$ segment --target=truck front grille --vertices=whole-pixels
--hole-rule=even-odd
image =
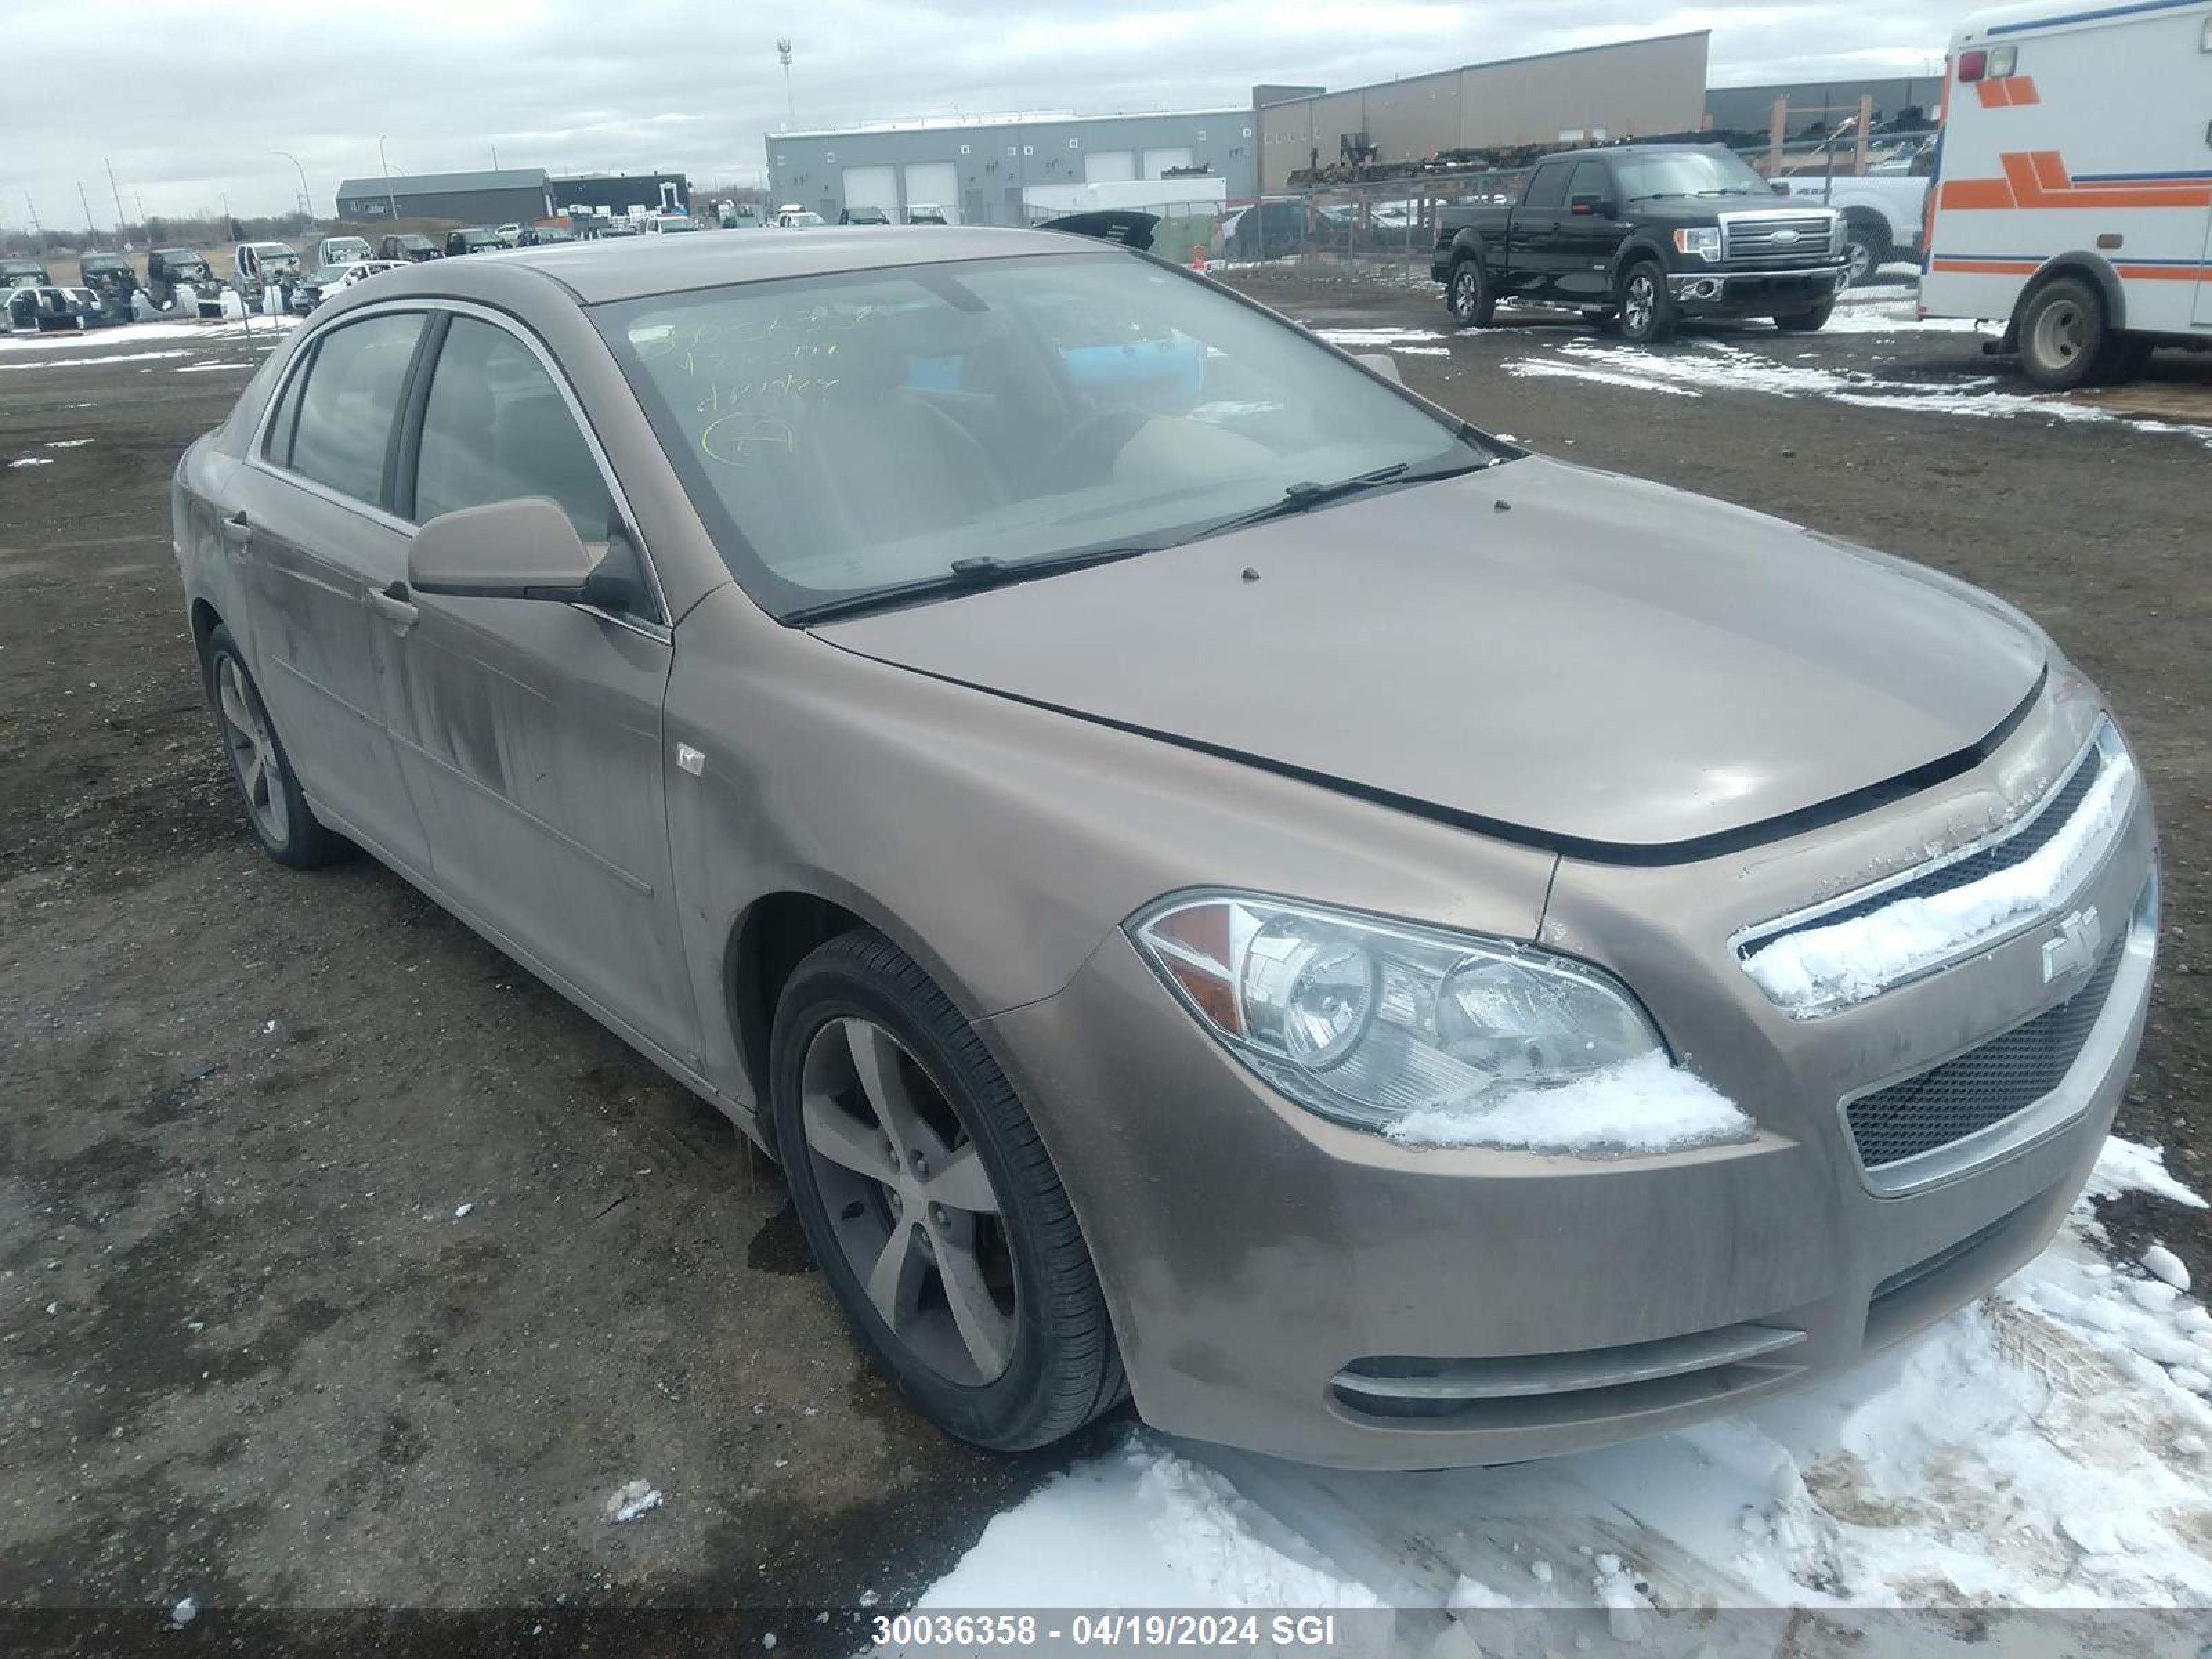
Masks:
[[[1739,217],[1723,216],[1723,259],[1730,264],[1779,265],[1832,254],[1835,220],[1825,214],[1779,214]]]
[[[2127,945],[2124,933],[2108,950],[2090,978],[2069,999],[1972,1049],[1907,1079],[1857,1097],[1846,1106],[1844,1113],[1861,1163],[1871,1172],[1942,1148],[2022,1112],[2058,1086],[2081,1052],[2104,1009]]]

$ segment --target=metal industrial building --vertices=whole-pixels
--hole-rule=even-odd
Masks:
[[[1024,189],[1161,179],[1171,168],[1204,167],[1224,181],[1229,198],[1249,197],[1254,189],[1251,110],[1220,110],[1086,116],[1065,112],[876,122],[848,128],[767,134],[765,139],[771,200],[776,204],[798,203],[834,222],[842,207],[879,206],[896,218],[913,204],[937,204],[958,222],[1018,226],[1028,222]],[[1162,200],[1173,199],[1170,179]]]
[[[690,180],[682,173],[650,173],[639,174],[596,173],[554,177],[549,181],[556,211],[565,212],[573,207],[586,207],[600,215],[620,216],[636,207],[688,212],[691,192]]]
[[[897,217],[909,204],[929,202],[964,222],[1021,225],[1035,216],[1029,205],[1058,187],[1158,179],[1170,169],[1206,168],[1232,202],[1285,188],[1292,172],[1338,161],[1347,142],[1372,146],[1381,160],[1414,160],[1464,148],[1696,131],[1705,112],[1708,32],[1698,31],[1476,64],[1340,91],[1280,83],[1253,87],[1250,105],[1243,108],[1083,117],[1069,112],[871,122],[845,128],[766,134],[765,145],[772,200],[804,205],[834,221],[842,207],[878,206]],[[1164,179],[1160,202],[1175,202],[1174,180]]]
[[[529,222],[550,216],[554,210],[547,173],[540,167],[346,179],[339,185],[335,204],[339,219],[352,222],[410,219],[446,221],[462,225]]]
[[[1256,88],[1249,120],[1258,129],[1262,191],[1281,190],[1292,172],[1340,161],[1347,143],[1372,146],[1379,160],[1417,160],[1452,149],[1692,131],[1699,128],[1705,109],[1709,32],[1697,31],[1474,64],[1334,92],[1277,87]]]

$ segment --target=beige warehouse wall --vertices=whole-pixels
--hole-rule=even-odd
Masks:
[[[1510,64],[1468,67],[1460,75],[1460,146],[1496,145],[1554,140],[1567,130],[1603,127],[1613,137],[1696,130],[1704,114],[1709,37],[1698,33],[1622,44]]]
[[[1613,137],[1696,130],[1705,110],[1708,35],[1701,32],[1447,70],[1266,106],[1259,112],[1261,191],[1281,190],[1291,172],[1309,167],[1316,151],[1323,166],[1337,161],[1342,136],[1364,131],[1383,160],[1417,160],[1455,148],[1554,141],[1565,131],[1602,128]]]

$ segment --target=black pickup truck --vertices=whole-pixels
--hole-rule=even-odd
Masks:
[[[1441,212],[1431,270],[1462,326],[1486,326],[1499,302],[1565,306],[1615,322],[1625,338],[1640,343],[1664,339],[1686,318],[1769,316],[1784,330],[1811,332],[1825,325],[1849,270],[1841,218],[1828,208],[1777,201],[1777,189],[1724,147],[1694,144],[1617,146],[1548,155],[1531,171],[1516,205],[1448,206]]]

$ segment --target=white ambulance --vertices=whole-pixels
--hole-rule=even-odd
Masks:
[[[1922,314],[2007,320],[2003,350],[2016,349],[2030,380],[2059,389],[2136,373],[2153,344],[2192,340],[2212,345],[2212,0],[2047,0],[1977,13],[1952,43],[1939,154],[1923,247]]]

